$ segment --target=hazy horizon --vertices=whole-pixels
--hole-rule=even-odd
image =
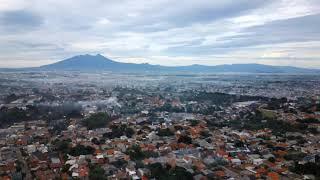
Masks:
[[[231,0],[219,1],[206,0],[200,1],[192,0],[185,2],[174,2],[167,0],[155,0],[147,1],[137,0],[107,1],[97,0],[89,1],[48,1],[32,0],[28,1],[18,0],[0,0],[0,67],[8,68],[33,67],[54,63],[81,54],[101,54],[115,61],[133,63],[145,63],[168,66],[182,66],[196,64],[204,65],[237,64],[249,64],[253,63],[280,66],[289,66],[320,69],[320,1],[314,0],[240,0],[235,2]]]
[[[19,68],[11,67],[4,67],[4,69],[14,69],[35,68],[39,68],[43,66],[51,65],[71,59],[80,56],[91,56],[92,58],[95,56],[101,55],[102,56],[108,60],[109,60],[120,63],[126,63],[125,61],[121,61],[115,60],[101,54],[79,54],[81,55],[77,55],[61,60],[57,61],[47,64],[35,66],[23,67],[17,67]],[[145,63],[134,62],[130,62],[128,63],[137,64],[146,64],[158,66],[167,67],[174,67],[193,66],[197,66],[197,65],[201,66],[205,66],[212,67],[222,65],[254,65],[252,64],[261,65],[266,65],[268,66],[267,64],[255,63],[232,63],[226,64],[228,63],[222,64],[213,65],[199,64],[195,64],[177,65],[170,65],[152,64],[147,62]],[[320,68],[314,67],[315,68],[309,67],[300,67],[292,65],[270,65],[270,66],[281,67],[288,67],[303,68],[312,70],[316,70],[319,69],[320,71]],[[2,68],[1,66],[0,68]]]

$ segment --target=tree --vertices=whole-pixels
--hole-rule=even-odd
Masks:
[[[159,129],[157,135],[160,136],[171,136],[175,134],[169,130],[171,129],[167,128],[165,129]]]
[[[268,161],[274,163],[276,162],[276,159],[274,157],[270,157],[269,159],[268,157]]]
[[[162,166],[160,163],[155,163],[150,165],[149,164],[148,169],[150,169],[151,173],[150,178],[160,179],[161,177],[166,175],[167,173],[167,172]]]
[[[200,135],[205,138],[211,137],[211,135],[209,131],[205,130],[204,130],[200,132]]]
[[[296,161],[294,166],[290,168],[291,171],[296,173],[299,174],[310,174],[315,175],[316,179],[319,179],[320,177],[320,173],[319,168],[320,170],[320,164],[315,163],[311,162],[307,162],[306,164],[300,164],[297,162]]]
[[[297,121],[301,123],[320,123],[320,120],[313,118],[307,118],[305,119],[298,119]]]
[[[125,135],[126,136],[130,138],[134,135],[135,131],[130,127],[129,127],[126,125],[113,125],[111,126],[112,132],[109,133],[105,133],[103,136],[111,139],[116,138],[118,138]]]
[[[62,141],[57,139],[57,140],[54,141],[53,144],[58,151],[64,153],[68,153],[70,149],[70,144],[71,140],[70,139],[68,140],[62,140]]]
[[[165,180],[169,179],[170,180],[177,180],[182,179],[187,180],[191,180],[193,179],[193,175],[184,168],[178,166],[173,168],[172,167],[168,165],[165,167],[164,167],[159,163],[155,163],[150,165],[146,168],[149,168],[151,172],[150,178],[153,178],[161,180]]]
[[[89,146],[79,145],[79,144],[75,146],[76,147],[71,148],[69,154],[73,156],[77,156],[84,155],[92,154],[96,151],[95,150],[93,147]]]
[[[90,167],[89,178],[91,180],[103,180],[107,179],[106,175],[105,174],[105,170],[99,166],[92,166]]]
[[[127,163],[128,162],[122,159],[118,159],[117,161],[111,162],[109,163],[111,164],[115,166],[115,167],[119,169],[125,167],[125,166]]]
[[[181,130],[183,130],[183,127],[180,125],[175,125],[174,128],[176,131]]]
[[[198,125],[199,123],[199,121],[197,120],[189,120],[191,126],[193,126],[193,127]]]
[[[133,145],[127,149],[126,154],[128,154],[129,155],[131,160],[140,160],[145,158],[145,154],[141,151],[141,149],[139,145]]]
[[[179,179],[188,180],[193,180],[193,175],[189,172],[185,170],[187,169],[178,166],[174,168],[169,171],[169,175],[168,179],[173,179],[177,180]]]
[[[84,119],[83,124],[89,129],[94,129],[104,127],[111,121],[111,117],[108,114],[100,112],[100,113],[93,114],[88,118]]]
[[[61,172],[65,173],[69,173],[69,170],[71,166],[70,164],[64,164],[61,169]]]
[[[183,135],[179,137],[178,142],[179,143],[192,144],[192,138],[186,135]]]
[[[23,110],[16,107],[10,109],[5,107],[2,107],[0,110],[0,127],[5,127],[6,125],[10,125],[15,123],[16,122],[29,121],[27,120],[33,119],[28,115],[28,111]]]
[[[96,138],[94,138],[90,141],[93,143],[97,145],[100,145],[100,141]]]
[[[241,141],[240,140],[236,140],[234,144],[235,144],[235,147],[244,147],[245,144]]]
[[[9,103],[18,99],[19,97],[15,94],[14,93],[9,95],[5,98],[4,102],[5,100],[5,103]]]

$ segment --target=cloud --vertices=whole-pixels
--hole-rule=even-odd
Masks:
[[[1,29],[7,32],[20,32],[34,29],[39,27],[43,22],[42,18],[39,16],[31,12],[24,10],[17,10],[13,11],[6,11],[0,14],[0,23]]]
[[[0,11],[7,11],[20,10],[24,8],[28,5],[28,2],[27,1],[19,0],[0,0]]]
[[[202,0],[175,1],[167,0],[120,0],[116,1],[108,0],[80,0],[76,2],[69,0],[60,1],[52,0],[0,0],[0,61],[2,66],[9,59],[13,65],[23,66],[32,64],[34,66],[41,65],[48,60],[57,61],[75,55],[87,53],[101,53],[121,61],[134,62],[148,62],[154,64],[175,65],[198,64],[223,64],[238,63],[261,62],[269,64],[292,64],[289,62],[298,62],[299,66],[305,66],[320,65],[316,59],[320,58],[319,50],[320,34],[320,2],[316,0],[226,0],[222,1]],[[22,64],[25,58],[26,63]]]
[[[109,19],[105,18],[100,18],[97,22],[98,25],[107,25],[111,23],[111,21]]]

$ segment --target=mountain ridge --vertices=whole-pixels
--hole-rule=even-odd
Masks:
[[[100,71],[123,72],[130,72],[128,73],[137,72],[173,72],[200,73],[227,73],[231,72],[238,73],[320,73],[320,69],[313,69],[301,68],[289,66],[276,66],[260,64],[248,63],[250,64],[228,64],[212,66],[202,65],[196,64],[185,66],[169,66],[153,65],[146,63],[139,64],[131,63],[126,63],[118,62],[103,56],[101,54],[93,55],[85,54],[87,55],[82,55],[74,56],[58,62],[33,68],[21,68],[28,70],[38,70],[71,71]]]

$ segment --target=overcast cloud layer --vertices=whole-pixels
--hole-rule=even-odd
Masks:
[[[202,64],[210,65],[238,63],[258,63],[274,65],[289,65],[294,66],[320,68],[320,0],[193,0],[183,0],[179,1],[165,0],[45,0],[0,0],[0,67],[23,67],[38,66],[58,61],[78,54],[102,54],[112,59],[124,62],[159,64],[172,66],[179,65]]]

